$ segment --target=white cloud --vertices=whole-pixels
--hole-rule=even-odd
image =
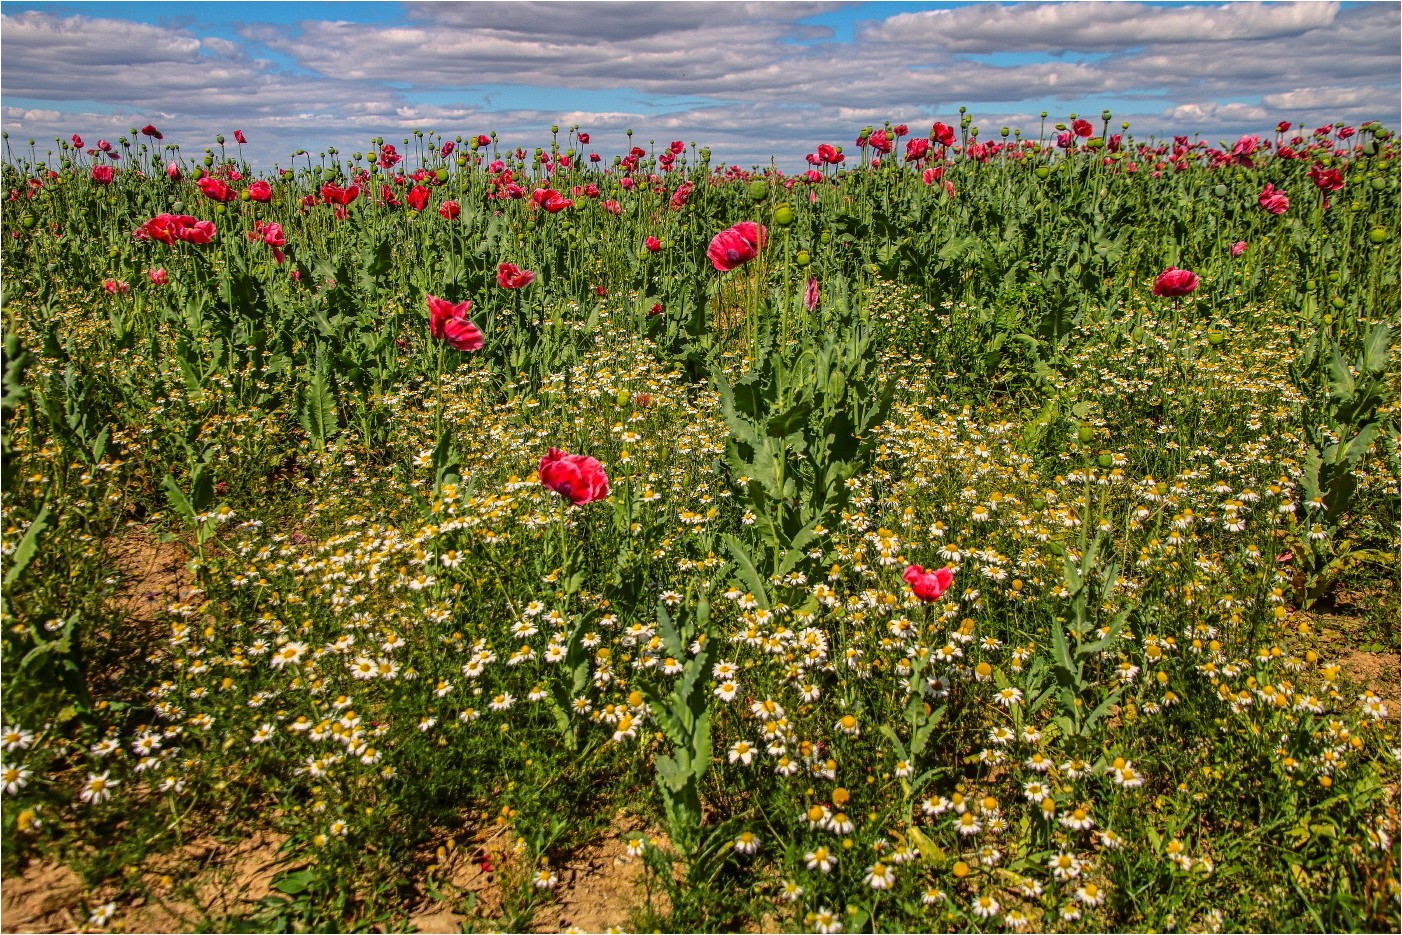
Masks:
[[[1113,51],[1136,45],[1251,40],[1295,35],[1332,24],[1340,4],[1311,2],[1288,4],[1231,3],[1218,6],[1196,3],[1174,9],[1127,2],[1079,2],[1075,3],[979,4],[959,8],[898,14],[862,32],[864,39],[907,45],[931,44],[937,47],[969,53],[991,53],[1017,49],[1023,51]]]

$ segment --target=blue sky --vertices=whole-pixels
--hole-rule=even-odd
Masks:
[[[548,142],[550,124],[577,125],[593,137],[590,148],[612,155],[625,147],[629,127],[641,141],[681,139],[708,146],[724,161],[798,168],[819,142],[848,144],[866,124],[953,122],[964,104],[987,135],[1006,125],[1035,134],[1044,109],[1052,121],[1109,109],[1138,135],[1199,132],[1209,140],[1271,130],[1278,121],[1398,123],[1402,30],[1397,3],[633,3],[426,3],[14,2],[0,8],[0,124],[14,137],[114,137],[150,121],[189,153],[241,128],[251,141],[244,153],[261,165],[286,164],[293,149],[363,149],[371,136],[402,137],[416,128],[453,135],[494,131],[510,145],[531,147]]]

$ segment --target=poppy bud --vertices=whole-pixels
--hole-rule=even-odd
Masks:
[[[225,141],[225,137],[221,134],[217,134],[216,137],[216,141],[219,145],[223,145]]]
[[[1048,178],[1050,174],[1050,169],[1046,166],[1038,166],[1035,170],[1035,174],[1038,179],[1044,180]]]

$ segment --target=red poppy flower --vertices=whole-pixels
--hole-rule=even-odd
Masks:
[[[149,281],[155,285],[163,285],[168,283],[168,275],[165,269],[161,268],[153,268],[147,270],[147,276]]]
[[[246,144],[247,142],[246,138],[242,131],[238,129],[235,129],[233,135],[237,144]]]
[[[525,287],[535,280],[536,274],[528,270],[524,270],[511,263],[500,263],[497,272],[497,282],[500,287],[508,289],[517,289]]]
[[[459,204],[455,201],[449,200],[442,203],[438,210],[439,215],[447,220],[455,220],[459,215],[461,210]]]
[[[903,578],[910,586],[913,594],[921,601],[932,602],[938,599],[948,588],[952,582],[953,573],[947,566],[928,573],[919,565],[910,565],[904,571]]]
[[[153,125],[147,124],[139,131],[144,135],[159,140],[163,140],[163,134],[155,127]]]
[[[430,198],[430,192],[427,187],[420,185],[416,185],[411,188],[406,197],[407,204],[415,211],[419,212],[423,211],[426,207]]]
[[[1084,119],[1077,119],[1072,122],[1072,130],[1077,137],[1084,138],[1088,138],[1093,135],[1094,130],[1092,124],[1088,121]]]
[[[1277,124],[1276,131],[1279,133],[1283,133],[1288,132],[1291,128],[1293,124],[1289,121],[1282,121]]]
[[[716,270],[723,272],[730,271],[757,256],[760,249],[764,246],[766,231],[762,225],[747,221],[739,223],[716,234],[708,246],[707,255]]]
[[[934,141],[942,145],[947,146],[953,145],[956,139],[954,128],[941,122],[936,122],[932,128],[931,135]]]
[[[114,176],[114,171],[111,166],[103,165],[94,165],[91,170],[91,177],[94,182],[101,185],[107,185],[112,183]]]
[[[272,195],[271,185],[265,180],[259,179],[250,184],[247,191],[251,200],[262,203],[266,203],[270,202]]]
[[[1344,187],[1344,181],[1339,170],[1334,168],[1325,169],[1320,163],[1315,163],[1306,175],[1315,183],[1318,188],[1324,191],[1336,191]]]
[[[470,299],[457,304],[429,295],[426,300],[430,314],[430,333],[434,339],[442,341],[456,350],[465,352],[476,351],[483,346],[483,337],[481,333],[466,316],[472,304]]]
[[[551,446],[546,455],[541,458],[538,471],[542,485],[567,498],[575,505],[582,505],[607,497],[610,492],[608,479],[602,465],[594,458],[582,455],[570,455]]]
[[[73,146],[78,149],[82,149],[84,144],[82,138],[76,133],[71,136],[71,141]]]
[[[650,252],[656,253],[662,249],[662,244],[655,236],[649,236],[645,239],[644,244],[645,248]]]
[[[590,141],[590,134],[586,132],[581,132],[577,134],[578,142],[582,145],[588,145]]]
[[[324,202],[342,206],[348,205],[358,197],[360,190],[358,186],[352,185],[344,189],[334,184],[328,183],[321,186],[320,193]]]

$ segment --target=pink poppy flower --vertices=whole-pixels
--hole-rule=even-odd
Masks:
[[[1197,275],[1187,270],[1170,267],[1158,275],[1152,288],[1152,294],[1156,296],[1177,298],[1191,294],[1197,287],[1200,280]]]
[[[753,222],[745,221],[724,230],[715,235],[708,246],[707,255],[716,270],[723,272],[732,270],[757,256],[760,249],[764,246],[766,231],[764,227]]]
[[[928,573],[919,565],[910,565],[904,571],[903,578],[910,586],[913,594],[920,600],[928,603],[937,600],[948,588],[952,582],[953,573],[947,566]]]
[[[575,505],[582,505],[607,497],[610,492],[608,479],[602,465],[593,457],[567,454],[551,446],[546,455],[541,458],[538,471],[542,485],[567,498]]]
[[[536,273],[522,269],[511,263],[502,263],[498,265],[497,276],[497,282],[500,287],[508,289],[519,289],[525,287],[535,280]]]
[[[1267,183],[1264,188],[1258,196],[1258,204],[1263,208],[1274,215],[1283,214],[1289,207],[1289,200],[1284,192],[1276,189],[1271,183]]]

